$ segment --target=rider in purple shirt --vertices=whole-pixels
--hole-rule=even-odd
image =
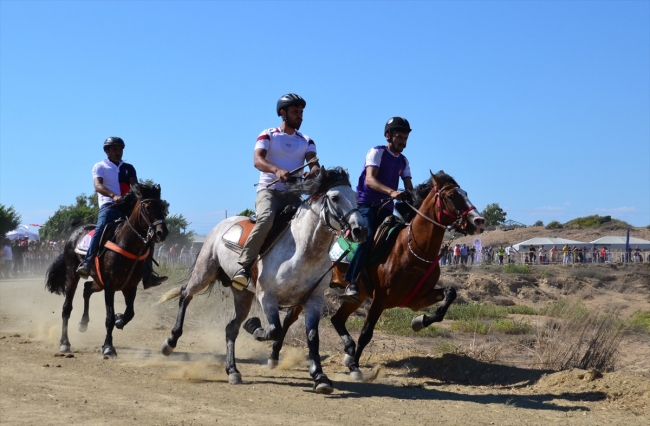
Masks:
[[[350,283],[347,287],[341,299],[350,302],[359,300],[358,285],[359,274],[365,266],[371,251],[375,232],[379,224],[394,211],[393,199],[401,200],[405,199],[405,193],[397,190],[400,176],[403,181],[405,189],[411,192],[413,188],[408,160],[401,153],[406,146],[408,137],[411,130],[409,122],[405,119],[400,117],[393,117],[385,124],[384,133],[388,145],[377,146],[371,149],[366,156],[365,164],[357,185],[358,203],[358,209],[368,225],[368,237],[364,243],[360,244],[354,254],[344,279]]]

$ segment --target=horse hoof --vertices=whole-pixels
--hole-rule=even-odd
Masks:
[[[228,379],[229,377],[229,383],[232,385],[242,384],[242,378],[241,374],[237,372],[238,373],[233,373],[229,374]]]
[[[314,389],[315,392],[321,394],[330,394],[332,393],[334,389],[332,385],[325,383],[318,383],[320,384],[315,384]]]
[[[80,322],[78,325],[78,330],[81,332],[86,332],[88,328],[88,323],[86,323]]]
[[[62,353],[70,353],[71,351],[71,347],[70,345],[62,344],[60,347],[59,352]]]
[[[356,381],[363,381],[363,375],[361,371],[359,370],[355,370],[350,373],[350,376],[351,380]]]
[[[279,362],[278,360],[270,359],[269,358],[267,364],[269,368],[270,369],[274,369],[278,366]]]
[[[115,315],[115,327],[121,330],[124,326],[124,319],[123,321],[124,315],[120,313],[116,314]]]
[[[169,339],[166,339],[163,343],[161,350],[162,354],[166,356],[167,356],[171,355],[175,348],[175,346],[172,346],[170,343]]]
[[[424,315],[420,315],[414,318],[413,319],[411,325],[412,329],[417,332],[423,330],[421,329],[425,328],[424,323]]]
[[[117,354],[114,348],[114,347],[109,346],[104,348],[102,353],[103,355],[103,359],[113,359],[117,358]]]
[[[354,360],[355,359],[351,356],[347,354],[344,356],[343,365],[346,367],[350,367],[351,364]]]
[[[257,317],[252,317],[247,320],[243,325],[243,327],[248,333],[252,334],[258,329],[262,327],[261,320]]]

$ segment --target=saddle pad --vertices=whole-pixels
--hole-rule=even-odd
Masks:
[[[248,218],[240,221],[234,224],[223,234],[222,239],[223,242],[228,248],[240,254],[246,241],[255,224]]]
[[[84,256],[89,248],[91,240],[95,232],[94,228],[92,230],[85,234],[84,237],[79,240],[78,241],[76,248],[75,246],[75,251],[76,253]]]
[[[340,261],[343,263],[350,263],[359,243],[355,243],[347,240],[342,237],[338,237],[334,242],[331,247],[329,253],[330,258],[332,262],[336,261],[343,253],[346,250],[350,250],[348,254]]]

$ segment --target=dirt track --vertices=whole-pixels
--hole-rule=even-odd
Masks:
[[[45,292],[42,278],[0,281],[0,407],[3,424],[120,424],[200,425],[207,424],[332,424],[457,424],[470,422],[474,425],[505,424],[649,424],[650,393],[647,376],[624,372],[608,373],[601,379],[589,381],[578,371],[543,375],[540,371],[485,363],[454,355],[436,356],[411,348],[408,342],[377,334],[361,365],[366,376],[377,375],[371,383],[348,382],[339,351],[323,349],[324,370],[335,383],[335,392],[328,396],[313,394],[304,349],[286,348],[279,370],[270,370],[265,366],[269,346],[254,341],[245,333],[240,334],[237,348],[238,366],[246,383],[239,386],[229,386],[224,369],[223,314],[197,311],[202,318],[190,316],[176,353],[166,359],[158,351],[171,326],[170,310],[164,311],[152,304],[154,294],[138,294],[135,320],[123,331],[115,330],[114,341],[119,357],[115,360],[102,360],[99,351],[105,331],[103,297],[96,294],[91,302],[91,322],[86,333],[79,333],[75,327],[81,315],[81,290],[77,294],[69,333],[75,357],[57,357],[62,298]],[[480,378],[487,372],[499,378],[500,386],[482,386]],[[461,385],[442,378],[446,375],[468,377]],[[392,350],[383,355],[382,346],[391,345]],[[321,332],[328,341],[325,327]]]

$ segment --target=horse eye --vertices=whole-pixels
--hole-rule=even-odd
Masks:
[[[338,195],[334,195],[330,197],[331,201],[337,203],[339,201],[339,197]]]

